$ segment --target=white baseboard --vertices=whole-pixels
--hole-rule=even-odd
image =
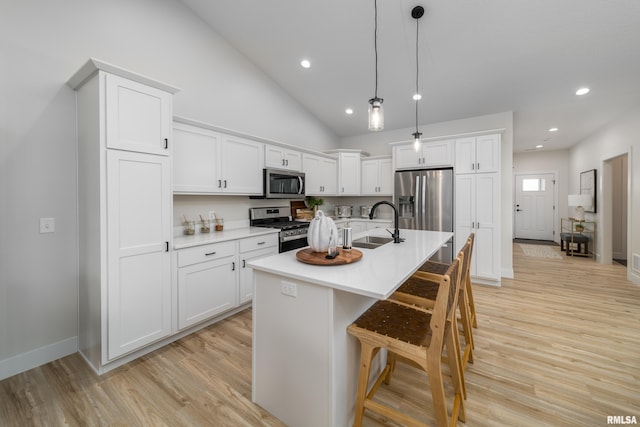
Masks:
[[[12,376],[77,352],[78,350],[78,338],[75,336],[70,338],[17,355],[0,361],[0,381]]]

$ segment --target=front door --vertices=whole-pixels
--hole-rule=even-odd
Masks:
[[[554,240],[554,217],[555,209],[554,205],[555,183],[555,174],[550,173],[546,174],[515,174],[515,237],[521,239],[549,240],[550,241]]]

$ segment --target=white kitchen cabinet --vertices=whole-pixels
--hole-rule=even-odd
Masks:
[[[177,193],[205,194],[219,192],[218,182],[220,174],[218,166],[219,148],[222,143],[222,134],[205,128],[193,126],[176,122],[173,126],[174,143],[173,152],[173,191]]]
[[[361,165],[361,154],[354,152],[339,152],[338,157],[338,195],[360,195]]]
[[[455,148],[455,174],[472,173],[479,173],[496,172],[500,171],[500,152],[501,138],[499,134],[497,134],[456,139]]]
[[[223,193],[255,195],[263,195],[263,170],[264,166],[263,147],[262,143],[239,137],[224,134],[220,153],[221,189]]]
[[[367,230],[367,225],[366,220],[350,220],[346,225],[352,229],[352,235],[354,236],[359,233],[361,233]]]
[[[209,129],[205,125],[199,126],[178,122],[174,122],[173,171],[173,189],[174,193],[191,194],[215,194],[220,193],[248,195],[261,195],[263,191],[264,144],[248,139],[222,133]]]
[[[108,359],[113,359],[169,335],[171,331],[171,279],[169,246],[171,225],[170,165],[168,157],[113,150],[107,150],[107,157],[107,262],[108,266],[107,289]]]
[[[171,132],[172,104],[172,94],[164,90],[156,88],[112,74],[104,75],[106,86],[106,121],[106,136],[107,148],[126,150],[167,156],[170,152],[169,143]]]
[[[302,152],[278,146],[266,144],[265,147],[265,167],[272,168],[296,171],[302,171]]]
[[[417,152],[413,144],[400,145],[393,147],[393,162],[395,170],[408,169],[442,167],[449,167],[453,165],[454,140],[445,140],[441,141],[429,141],[423,142]]]
[[[500,236],[500,173],[482,173],[480,174],[456,174],[455,192],[455,253],[460,250],[471,232],[475,233],[474,249],[472,256],[471,275],[477,278],[499,281],[501,276],[500,267],[501,263]]]
[[[183,329],[208,319],[223,312],[238,306],[238,287],[237,244],[236,240],[183,249],[178,252],[178,328]]]
[[[303,171],[305,174],[305,183],[306,187],[305,192],[306,195],[322,196],[337,195],[337,163],[336,159],[305,153],[303,155]]]
[[[393,221],[382,222],[378,221],[367,221],[366,224],[366,230],[371,230],[376,228],[380,228],[391,229],[393,226]]]
[[[170,257],[172,213],[170,154],[171,138],[172,95],[177,89],[96,60],[91,59],[67,83],[76,90],[78,155],[79,324],[78,349],[99,374],[144,348],[172,334],[171,265]]]
[[[247,263],[260,258],[278,253],[278,234],[267,235],[241,239],[239,242],[239,250],[240,254],[239,259],[239,305],[251,301],[253,296],[253,269],[248,267]]]
[[[361,195],[391,196],[393,192],[393,180],[392,159],[388,158],[370,159],[364,159],[361,163]]]

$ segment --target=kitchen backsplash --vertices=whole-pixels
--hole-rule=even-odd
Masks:
[[[266,200],[260,199],[251,199],[246,196],[200,195],[173,195],[173,214],[174,228],[182,227],[183,215],[190,220],[198,222],[200,214],[207,220],[209,211],[215,211],[218,218],[224,218],[225,227],[234,228],[241,226],[248,226],[248,218],[249,208],[271,206],[289,206],[290,199],[270,199]],[[360,217],[360,206],[370,206],[379,201],[386,200],[391,202],[391,197],[371,197],[367,196],[357,197],[322,197],[325,203],[319,208],[332,216],[334,212],[334,206],[340,205],[353,206],[353,217]],[[393,218],[393,210],[387,206],[381,206],[376,213],[376,218],[389,219]]]

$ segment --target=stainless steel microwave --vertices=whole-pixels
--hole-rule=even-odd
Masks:
[[[305,174],[302,172],[290,171],[274,169],[264,169],[263,187],[264,191],[263,198],[273,199],[278,198],[301,198],[305,196]]]

